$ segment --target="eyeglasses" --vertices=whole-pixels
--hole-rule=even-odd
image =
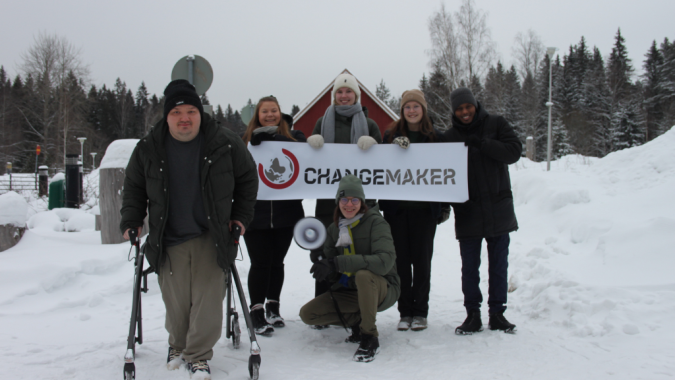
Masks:
[[[340,198],[340,204],[345,205],[346,205],[351,202],[352,205],[357,206],[361,203],[361,200],[358,198],[350,198],[352,199],[344,198]]]

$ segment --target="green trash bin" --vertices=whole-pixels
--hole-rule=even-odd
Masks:
[[[65,179],[61,179],[53,181],[49,184],[49,190],[48,209],[51,210],[55,208],[63,208],[65,204]]]

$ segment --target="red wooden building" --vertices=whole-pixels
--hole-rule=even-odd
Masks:
[[[335,79],[335,77],[305,108],[295,115],[293,129],[302,131],[308,138],[311,134],[318,119],[324,115],[326,110],[332,101],[331,97],[332,89]],[[360,103],[368,109],[368,117],[372,119],[377,123],[382,135],[392,122],[399,119],[397,110],[393,111],[384,103],[361,83],[357,78],[357,82],[361,91]],[[347,73],[353,75],[346,69],[341,73]]]

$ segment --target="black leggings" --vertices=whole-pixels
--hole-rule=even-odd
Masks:
[[[261,230],[246,231],[244,238],[251,262],[251,266],[248,277],[248,286],[251,305],[259,304],[263,304],[266,299],[280,301],[280,294],[283,286],[284,278],[284,260],[293,238],[293,227],[278,228]]]

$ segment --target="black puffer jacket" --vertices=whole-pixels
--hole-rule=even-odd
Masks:
[[[304,217],[304,210],[302,206],[302,199],[297,200],[286,200],[270,201],[258,200],[255,205],[255,211],[254,218],[248,230],[255,230],[288,227],[294,226],[296,222]],[[306,137],[301,131],[295,130],[291,130],[292,137],[298,142],[306,142]],[[274,134],[274,141],[294,141],[287,137],[279,134]],[[289,124],[292,125],[292,117]]]
[[[502,235],[517,230],[518,226],[514,209],[508,165],[518,161],[522,152],[522,143],[512,128],[502,116],[490,116],[479,103],[474,120],[468,125],[464,125],[453,115],[453,125],[444,135],[444,142],[465,142],[469,136],[475,135],[481,139],[481,149],[470,147],[468,155],[468,174],[469,200],[464,203],[452,203],[455,216],[456,239],[491,237]]]
[[[380,209],[385,215],[388,218],[390,214],[394,215],[397,213],[401,200],[380,200],[378,201]],[[436,202],[427,202],[430,207],[430,217],[433,219],[438,219],[441,214],[441,206],[449,207],[447,203],[443,204]],[[434,139],[432,142],[428,136],[424,136],[424,140],[420,143],[444,142],[443,133],[439,130],[434,128]],[[383,144],[388,144],[396,138],[401,136],[401,134],[397,132],[390,138],[390,131],[386,130],[383,139]]]
[[[209,224],[209,231],[217,248],[217,263],[226,270],[236,258],[237,250],[230,237],[229,224],[230,220],[238,220],[247,228],[253,217],[253,207],[257,196],[258,180],[255,163],[243,142],[235,133],[222,126],[208,115],[204,113],[200,129],[206,142],[204,150],[204,159],[201,164],[201,183],[204,206]],[[164,143],[168,130],[167,120],[163,119],[136,145],[126,169],[121,214],[120,230],[142,226],[148,209],[149,213],[149,235],[145,245],[145,252],[150,265],[158,271],[166,257],[162,241],[168,213],[168,196],[180,196],[180,194],[168,194],[168,168]]]

